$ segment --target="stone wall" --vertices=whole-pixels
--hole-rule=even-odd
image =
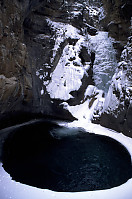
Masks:
[[[9,111],[19,110],[24,108],[27,109],[28,105],[30,102],[32,94],[32,86],[31,71],[30,66],[28,60],[28,54],[26,46],[24,43],[23,36],[24,35],[23,28],[24,13],[26,9],[21,2],[5,0],[0,2],[0,107],[1,113],[3,113]]]

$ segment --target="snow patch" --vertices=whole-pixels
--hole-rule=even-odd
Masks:
[[[74,106],[69,106],[68,103],[64,102],[62,103],[63,107],[64,108],[68,110],[72,115],[80,121],[82,122],[83,121],[87,121],[85,122],[90,123],[93,117],[95,111],[96,112],[98,110],[102,110],[103,104],[101,103],[104,103],[104,98],[102,98],[102,91],[97,89],[97,88],[91,85],[89,85],[85,93],[84,102],[78,105]]]
[[[83,68],[78,67],[74,66],[70,63],[69,62],[68,66],[65,66],[65,61],[61,60],[60,61],[56,68],[52,74],[51,82],[49,84],[46,88],[48,93],[49,93],[51,98],[58,99],[68,100],[68,99],[72,97],[69,93],[73,90],[78,90],[82,83],[81,80],[84,74],[84,72]]]
[[[80,31],[76,28],[69,24],[67,24],[59,22],[52,21],[51,19],[47,18],[47,21],[53,32],[54,30],[55,34],[55,43],[53,51],[53,57],[51,59],[51,64],[52,62],[53,61],[56,54],[56,52],[58,49],[61,43],[64,42],[65,39],[67,38],[76,39],[80,39]]]

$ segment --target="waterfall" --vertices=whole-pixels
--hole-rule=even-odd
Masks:
[[[117,65],[116,58],[116,53],[113,47],[112,40],[108,35],[109,32],[99,31],[97,35],[93,36],[87,35],[81,35],[77,28],[63,24],[65,23],[54,22],[50,20],[50,24],[54,30],[54,31],[59,33],[62,26],[66,33],[65,36],[63,34],[63,40],[66,40],[68,38],[77,39],[75,44],[69,43],[65,46],[60,57],[59,61],[56,66],[55,70],[51,73],[51,81],[46,85],[46,89],[49,94],[51,99],[62,100],[63,108],[68,110],[73,116],[80,120],[85,120],[90,122],[94,114],[96,118],[101,114],[102,106],[103,108],[104,99],[102,95],[104,91],[105,95],[108,91],[111,80],[114,73]],[[79,54],[81,51],[82,46],[86,48],[89,55],[91,51],[95,51],[95,59],[93,67],[93,75],[95,86],[91,85],[87,83],[89,75],[89,69],[91,66],[89,61],[84,64],[82,64]],[[84,76],[88,76],[85,79],[85,83],[88,84],[83,92],[83,100],[82,97],[79,103],[79,101],[73,105],[67,103],[67,100],[75,98],[71,94],[72,90],[76,92],[81,88],[82,84],[82,80]],[[54,49],[55,53],[57,53],[57,50],[61,47],[58,43]],[[62,37],[62,34],[57,34],[57,39]],[[77,101],[77,97],[73,100]],[[42,83],[45,84],[45,81]]]
[[[101,31],[100,30],[96,36],[90,36],[89,34],[89,40],[91,47],[91,49],[95,52],[95,56],[94,69],[93,67],[95,86],[96,84],[97,88],[102,90],[106,93],[108,92],[109,86],[111,82],[111,80],[114,74],[115,70],[117,66],[116,56],[116,52],[114,48],[113,47],[112,40],[109,36],[108,38],[108,32]]]
[[[40,74],[43,73],[43,67],[36,71],[36,74],[42,82],[42,90],[40,91],[41,95],[44,95],[44,89],[48,94],[53,104],[56,99],[64,109],[68,110],[73,116],[79,120],[90,122],[93,117],[97,117],[101,115],[103,109],[104,101],[104,93],[107,94],[113,76],[117,65],[116,56],[116,52],[113,47],[112,38],[108,37],[108,32],[98,31],[98,35],[91,36],[88,32],[86,27],[84,26],[81,30],[73,25],[62,22],[55,21],[52,19],[47,17],[46,21],[54,34],[55,42],[53,49],[52,48],[53,53],[50,59],[51,63],[47,63],[52,69],[49,73],[50,79],[49,77],[48,81],[45,75]],[[94,7],[92,6],[86,7],[89,11],[91,19],[98,16],[96,22],[100,20],[100,14],[102,10],[102,6],[101,8],[96,5]],[[92,70],[90,55],[93,50],[95,53],[95,59]],[[83,60],[80,55],[80,54],[83,54]],[[72,101],[74,103],[69,103]]]
[[[79,121],[85,121],[90,122],[93,117],[98,117],[101,115],[104,104],[104,99],[106,99],[102,97],[103,91],[106,95],[107,93],[113,76],[117,66],[116,56],[116,52],[113,47],[112,40],[108,35],[108,32],[101,31],[100,30],[96,36],[92,36],[88,35],[87,42],[88,40],[88,47],[89,51],[94,51],[95,53],[95,59],[93,67],[93,74],[95,85],[95,87],[90,85],[89,84],[85,92],[84,102],[85,103],[74,106],[67,106],[68,109],[72,114],[75,117],[79,119]],[[92,106],[91,104],[92,101]]]

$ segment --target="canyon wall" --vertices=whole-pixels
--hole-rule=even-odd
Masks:
[[[20,1],[11,1],[5,0],[0,2],[0,118],[2,119],[5,113],[10,113],[16,111],[29,109],[28,106],[32,100],[32,81],[31,70],[28,58],[28,53],[27,48],[24,42],[23,21],[25,17],[25,12],[27,7],[27,3],[24,3]]]
[[[131,103],[131,64],[131,9],[132,5],[131,1],[127,0],[120,1],[116,0],[103,1],[99,0],[23,0],[1,0],[0,3],[0,128],[24,121],[30,118],[47,117],[71,120],[77,119],[76,114],[72,114],[71,109],[76,106],[83,106],[83,103],[88,102],[88,112],[93,106],[93,116],[90,116],[93,121],[122,132],[132,137],[131,116],[132,116]],[[102,81],[106,80],[106,76],[110,76],[109,81],[107,95],[103,86],[99,83],[101,80],[100,74],[102,74],[101,63],[98,70],[97,64],[100,63],[99,56],[99,50],[94,47],[101,41],[102,35],[109,41],[104,46],[109,49],[109,54],[115,54],[118,64],[114,61],[115,57],[108,60],[116,65],[109,65],[109,69],[102,73],[105,73]],[[100,98],[101,106],[99,102],[94,111],[95,103]],[[113,47],[107,47],[109,43],[112,42]],[[110,37],[110,41],[108,39],[106,31]],[[101,57],[106,62],[106,57]]]
[[[104,27],[109,31],[109,35],[111,35],[114,40],[113,44],[118,53],[117,54],[118,65],[114,75],[107,95],[105,99],[103,110],[99,122],[100,124],[116,130],[125,134],[131,137],[132,135],[132,125],[131,121],[132,115],[132,15],[131,11],[132,7],[132,2],[128,0],[124,1],[112,0],[114,1],[107,1],[104,5],[106,13],[106,17],[103,23],[108,25]]]
[[[10,120],[17,122],[21,116],[26,118],[27,115],[38,114],[47,115],[55,118],[56,117],[63,119],[75,119],[72,115],[60,105],[61,100],[56,100],[53,102],[46,90],[46,85],[43,85],[43,79],[46,81],[50,80],[50,75],[54,70],[59,60],[65,46],[69,43],[73,44],[77,42],[76,37],[64,36],[63,27],[60,27],[60,31],[56,35],[56,30],[53,29],[47,19],[62,23],[71,25],[71,27],[76,27],[80,33],[85,25],[89,33],[95,35],[97,30],[83,21],[83,14],[86,5],[85,1],[75,1],[71,0],[67,1],[57,0],[40,0],[36,1],[32,0],[31,1],[27,0],[23,1],[17,0],[10,1],[8,0],[0,2],[0,17],[1,21],[0,46],[1,61],[0,76],[0,112],[1,124],[2,128],[5,122],[10,123]],[[81,55],[83,51],[82,59],[88,60],[90,59],[85,47],[81,51]],[[58,49],[54,52],[54,48],[57,38],[61,38]],[[40,72],[42,75],[42,79],[36,75]],[[89,17],[87,13],[85,13],[86,17],[85,18]],[[52,58],[54,53],[56,54],[54,58]],[[75,10],[76,15],[73,14]],[[16,115],[18,116],[16,120]]]

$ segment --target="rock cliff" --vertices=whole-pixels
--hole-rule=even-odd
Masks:
[[[100,117],[98,122],[102,125],[113,129],[123,133],[131,137],[132,135],[132,123],[131,125],[132,111],[132,76],[131,71],[132,73],[132,23],[131,19],[132,15],[130,11],[132,8],[132,2],[128,0],[129,1],[120,1],[107,1],[107,3],[104,3],[105,10],[107,14],[103,22],[107,26],[103,26],[108,30],[110,35],[114,38],[113,45],[117,51],[117,56],[118,64],[110,86],[104,102],[103,109],[101,113],[100,112],[101,117]],[[96,123],[98,121],[95,119]],[[96,112],[95,115],[96,118]]]
[[[21,2],[17,1],[10,1],[6,0],[4,1],[0,1],[0,110],[1,114],[7,112],[16,111],[21,109],[25,109],[30,102],[32,97],[32,85],[31,70],[28,59],[28,53],[27,48],[24,42],[24,35],[23,26],[24,14],[26,5],[21,4]]]
[[[41,113],[45,115],[56,117],[60,117],[60,113],[63,119],[74,119],[69,112],[63,109],[60,105],[60,100],[56,100],[53,102],[46,90],[46,85],[43,85],[43,81],[49,81],[51,74],[55,69],[58,63],[64,48],[68,44],[74,45],[78,39],[76,36],[65,35],[65,31],[62,27],[66,25],[77,30],[82,34],[82,29],[86,28],[91,35],[96,35],[97,29],[87,23],[87,17],[89,17],[87,12],[85,13],[86,17],[83,17],[85,11],[86,1],[71,1],[73,0],[65,1],[60,0],[52,1],[45,0],[31,1],[28,0],[24,1],[14,0],[11,2],[7,0],[5,1],[1,1],[0,6],[1,31],[0,36],[0,52],[1,56],[0,81],[0,99],[1,121],[6,120],[7,116],[11,115],[15,118],[16,112],[18,116],[24,113]],[[90,61],[90,57],[87,52],[86,48],[82,46],[82,49],[80,55],[82,62]],[[62,23],[56,34],[56,29],[52,29],[51,21]],[[58,46],[55,50],[56,44],[58,41]]]
[[[1,124],[0,128],[34,117],[44,116],[72,120],[77,118],[77,114],[81,118],[91,119],[95,122],[99,122],[103,125],[125,132],[129,131],[129,136],[131,136],[131,124],[130,119],[132,114],[131,107],[131,28],[131,1],[127,0],[120,1],[116,0],[109,1],[97,0],[16,0],[11,1],[6,0],[0,2],[0,118]],[[88,108],[80,116],[80,112],[86,103]],[[76,111],[72,111],[75,107]],[[90,114],[87,114],[90,110]]]
[[[132,37],[129,37],[127,44],[122,52],[121,56],[121,60],[118,64],[118,67],[112,79],[112,82],[109,88],[108,94],[107,95],[105,99],[104,105],[100,121],[100,124],[124,133],[129,136],[131,136],[132,134],[132,125],[131,121],[132,115]]]

